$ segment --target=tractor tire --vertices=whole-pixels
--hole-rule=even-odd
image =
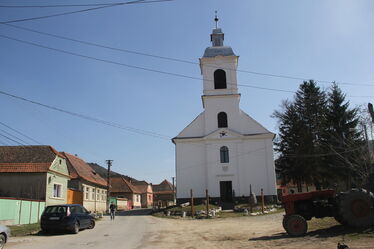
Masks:
[[[288,215],[284,215],[283,217],[282,224],[284,229],[286,230],[287,217],[288,219],[289,215]]]
[[[284,220],[284,226],[287,233],[292,236],[302,236],[306,234],[308,227],[307,222],[302,216],[298,215],[288,215],[290,216],[286,216]]]
[[[374,225],[374,195],[370,192],[363,189],[352,189],[351,191],[340,194],[338,200],[338,206],[339,212],[337,216],[343,223],[354,227],[368,227]]]

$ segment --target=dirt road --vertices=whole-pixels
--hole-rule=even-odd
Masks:
[[[329,228],[318,229],[301,238],[290,238],[285,234],[281,224],[282,214],[278,213],[264,216],[205,220],[171,219],[148,216],[119,216],[113,223],[106,217],[98,223],[96,229],[82,231],[77,235],[32,236],[21,238],[15,238],[6,249],[36,248],[41,249],[85,248],[106,249],[195,249],[216,248],[214,249],[247,248],[308,249],[337,249],[337,243],[342,241],[345,233],[341,226]],[[365,237],[345,237],[346,243],[353,249],[374,249],[374,235],[370,234]]]

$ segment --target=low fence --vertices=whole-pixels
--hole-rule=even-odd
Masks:
[[[44,210],[45,206],[45,201],[39,201],[24,199],[20,199],[0,197],[0,224],[12,225],[23,224],[27,224],[38,223],[41,215]]]

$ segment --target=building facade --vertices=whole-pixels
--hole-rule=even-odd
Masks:
[[[0,197],[24,198],[32,200],[42,200],[46,202],[46,205],[66,204],[67,200],[67,190],[68,180],[70,179],[65,157],[51,146],[0,146]]]
[[[69,193],[78,197],[68,198],[71,200],[71,204],[81,204],[88,210],[92,212],[105,212],[106,208],[107,198],[107,183],[100,175],[96,173],[94,169],[83,160],[78,157],[68,153],[62,152],[66,159],[69,172],[71,179],[68,184]]]
[[[191,189],[196,200],[205,198],[207,189],[210,197],[215,201],[222,203],[232,203],[235,199],[249,196],[249,188],[251,184],[253,192],[260,196],[261,188],[269,200],[276,198],[276,181],[273,156],[273,142],[274,134],[269,131],[239,108],[239,104],[241,95],[238,90],[237,77],[238,56],[235,55],[231,47],[223,45],[224,35],[220,28],[214,28],[211,36],[212,46],[206,49],[203,56],[200,60],[200,67],[203,78],[203,89],[202,102],[204,111],[198,116],[172,140],[176,148],[176,175],[177,203],[188,201]]]

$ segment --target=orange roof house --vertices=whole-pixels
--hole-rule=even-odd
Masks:
[[[71,179],[68,185],[70,196],[69,203],[76,204],[81,204],[88,210],[94,212],[103,212],[106,210],[107,198],[107,181],[98,174],[85,161],[78,157],[74,155],[70,154],[66,152],[62,152],[66,159],[69,172]]]
[[[41,145],[35,146],[0,146],[0,197],[26,198],[46,201],[46,205],[59,204],[64,204],[67,200],[67,185],[70,178],[66,163],[66,159],[64,155],[60,153],[51,146]]]
[[[156,205],[162,207],[166,207],[172,205],[174,205],[175,189],[171,183],[165,179],[164,181],[163,181],[159,184],[155,184],[151,187],[153,187],[153,197],[154,205]]]
[[[132,204],[131,206],[135,208],[140,208],[141,206],[141,194],[142,192],[140,187],[133,185],[133,183],[127,180],[123,177],[119,177],[115,177],[111,178],[111,182],[110,191],[111,196],[121,198],[127,198]]]
[[[147,182],[143,180],[144,181],[135,181],[131,182],[141,193],[141,204],[142,208],[148,208],[153,206],[153,192],[152,185]]]

